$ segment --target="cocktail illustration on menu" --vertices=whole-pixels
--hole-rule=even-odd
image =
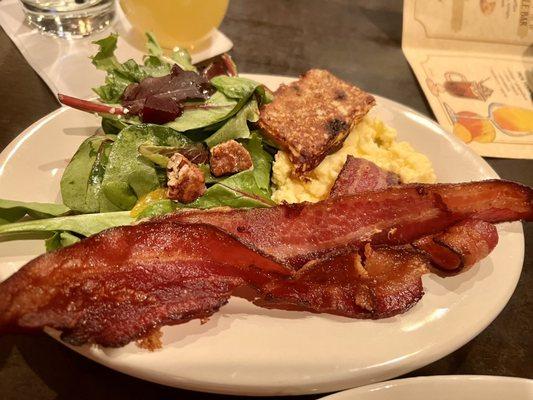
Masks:
[[[455,97],[485,101],[492,95],[493,91],[486,83],[490,78],[486,78],[478,81],[469,79],[463,74],[455,71],[449,71],[444,74],[444,82],[441,84],[437,83],[430,78],[426,79],[426,83],[433,94],[438,97],[443,92]]]
[[[444,106],[453,124],[453,133],[462,140],[467,143],[474,141],[482,143],[488,143],[493,142],[496,138],[496,129],[509,136],[516,137],[529,135],[533,135],[533,109],[507,105],[502,103],[491,103],[488,108],[488,116],[484,116],[470,111],[460,111],[456,112],[449,104],[443,103]]]

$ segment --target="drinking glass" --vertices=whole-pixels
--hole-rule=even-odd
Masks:
[[[37,28],[43,33],[70,38],[83,37],[106,28],[111,22],[113,18],[115,10],[115,0],[21,0],[22,5],[25,13],[27,22],[32,26]]]
[[[143,32],[149,31],[154,33],[159,42],[164,48],[171,49],[177,45],[192,50],[201,46],[222,21],[227,9],[229,0],[120,0],[121,7],[134,28],[138,31]]]

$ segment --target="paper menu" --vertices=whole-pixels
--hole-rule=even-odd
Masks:
[[[469,144],[475,151],[484,156],[533,159],[533,0],[404,0],[403,38],[402,48],[440,124],[447,130]]]

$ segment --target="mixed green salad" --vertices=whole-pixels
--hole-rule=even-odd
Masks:
[[[131,59],[121,63],[115,56],[118,37],[114,34],[95,43],[100,49],[92,58],[93,66],[106,72],[105,84],[94,89],[99,98],[98,103],[62,96],[64,103],[88,112],[95,112],[102,118],[101,129],[82,143],[68,164],[61,179],[61,192],[63,204],[32,203],[0,199],[0,241],[32,238],[45,238],[47,251],[69,245],[109,227],[130,224],[139,219],[165,214],[182,207],[207,208],[223,206],[236,207],[267,207],[272,205],[270,183],[270,176],[275,149],[265,142],[259,132],[253,130],[253,123],[259,119],[259,106],[271,101],[272,94],[260,83],[238,76],[235,65],[229,56],[225,55],[200,65],[193,65],[187,51],[177,48],[168,57],[151,34],[147,34],[147,52],[141,64]],[[184,204],[166,197],[167,165],[172,154],[179,153],[202,160],[202,155],[215,145],[235,139],[249,152],[253,163],[252,168],[227,176],[213,177],[207,163],[196,163],[204,175],[206,188],[205,193],[189,204]]]

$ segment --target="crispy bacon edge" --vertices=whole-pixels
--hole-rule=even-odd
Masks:
[[[442,270],[458,272],[464,267],[470,266],[484,258],[494,249],[498,242],[498,234],[496,228],[493,224],[479,220],[467,220],[454,225],[439,234],[425,236],[413,242],[412,246],[429,257],[433,265]],[[384,188],[400,184],[399,176],[382,169],[370,161],[352,156],[348,156],[330,192],[330,197],[356,194]]]
[[[229,235],[210,221],[206,224],[169,217],[133,226],[111,229],[72,246],[37,258],[0,285],[0,327],[5,330],[11,328],[36,329],[48,326],[63,330],[62,338],[71,344],[94,343],[114,347],[145,337],[159,326],[178,324],[194,318],[207,318],[225,304],[236,288],[248,285],[254,287],[267,302],[276,299],[280,306],[287,303],[319,312],[336,312],[346,316],[375,318],[393,315],[412,306],[423,294],[420,278],[423,270],[423,261],[419,261],[418,276],[409,281],[406,268],[398,275],[399,285],[391,285],[393,268],[382,269],[384,265],[413,267],[413,257],[421,257],[404,249],[379,249],[365,251],[365,270],[358,279],[351,277],[330,281],[310,272],[315,283],[309,287],[309,279],[300,280],[308,268],[335,263],[354,252],[353,243],[387,245],[398,245],[398,238],[427,235],[434,225],[413,232],[403,229],[402,236],[395,236],[391,227],[385,236],[382,232],[361,236],[360,230],[383,213],[372,214],[367,208],[356,209],[367,201],[380,200],[379,206],[388,206],[385,215],[397,215],[405,209],[405,199],[421,198],[424,205],[432,210],[436,208],[439,213],[430,215],[430,222],[438,215],[447,215],[446,224],[475,215],[498,220],[525,217],[531,219],[531,189],[513,183],[493,181],[458,185],[427,185],[396,188],[326,201],[321,204],[299,206],[297,214],[288,206],[275,207],[272,217],[260,221],[268,228],[266,233],[279,232],[279,225],[291,223],[299,241],[305,244],[311,232],[298,229],[306,226],[324,235],[327,240],[338,231],[339,223],[346,223],[355,234],[344,233],[341,242],[334,242],[345,251],[320,262],[307,263],[299,274],[276,262],[275,256],[254,251],[237,235]],[[256,221],[257,210],[224,212],[227,217],[252,215],[250,222]],[[317,218],[301,219],[317,212],[323,223],[316,224]],[[290,284],[296,292],[286,292],[285,284]],[[378,263],[372,264],[373,257],[383,255]],[[418,208],[416,213],[426,215],[427,210]],[[332,224],[337,226],[332,230],[327,230]]]
[[[457,272],[463,268],[472,265],[486,257],[494,249],[498,242],[498,235],[496,227],[492,224],[479,220],[465,220],[436,235],[427,236],[416,241],[412,245],[429,256],[433,264],[439,268],[444,270]]]
[[[190,211],[170,214],[161,218],[184,224],[200,222],[217,227],[255,251],[266,256],[287,267],[297,270],[311,260],[326,259],[351,252],[369,243],[374,246],[385,245],[404,245],[428,235],[437,234],[466,219],[474,219],[492,223],[520,220],[533,221],[533,189],[513,182],[498,180],[485,181],[455,184],[418,184],[397,186],[385,189],[328,199],[322,202],[311,204],[283,205],[270,208],[243,210]]]
[[[133,341],[149,337],[162,326],[180,324],[196,318],[204,320],[220,309],[238,288],[253,287],[255,295],[248,299],[259,305],[280,308],[290,305],[295,309],[332,313],[355,318],[380,318],[398,314],[413,306],[424,295],[420,276],[428,270],[425,260],[413,252],[393,249],[366,250],[365,268],[354,254],[340,257],[312,266],[296,275],[252,251],[213,227],[195,224],[185,226],[166,221],[155,224],[143,224],[113,228],[68,247],[36,258],[0,285],[0,327],[2,331],[39,330],[46,326],[61,330],[61,339],[72,345],[92,343],[108,347],[119,347]]]

